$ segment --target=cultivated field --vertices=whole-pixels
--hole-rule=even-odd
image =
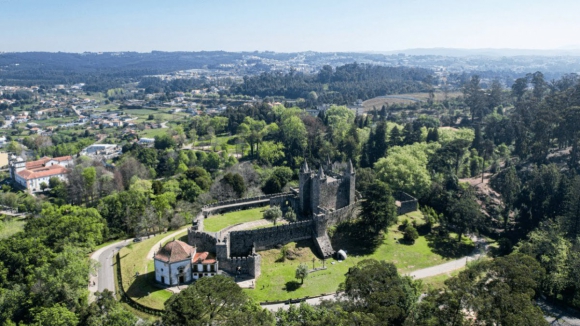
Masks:
[[[417,102],[426,102],[430,94],[426,93],[411,93],[405,94],[389,95],[386,97],[378,97],[362,102],[366,112],[367,111],[372,110],[374,106],[379,111],[385,103],[389,105],[396,104],[411,104]],[[443,92],[435,92],[435,101],[444,101],[444,96]],[[463,94],[460,92],[450,92],[448,95],[449,99],[454,98],[461,96]]]

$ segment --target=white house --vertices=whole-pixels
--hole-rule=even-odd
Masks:
[[[153,145],[155,141],[155,139],[153,138],[140,138],[137,143],[140,145]]]
[[[22,158],[13,157],[9,163],[11,177],[14,182],[31,192],[36,192],[41,190],[41,184],[44,183],[48,185],[50,178],[55,177],[66,182],[69,171],[68,168],[73,166],[73,158],[69,156],[68,156],[54,158],[44,157],[36,161],[25,162]]]
[[[184,242],[178,240],[174,240],[161,247],[159,251],[154,254],[155,280],[160,283],[171,286],[188,283],[199,278],[213,276],[217,274],[218,270],[218,263],[216,259],[209,256],[209,252],[196,252],[196,248],[191,246]]]

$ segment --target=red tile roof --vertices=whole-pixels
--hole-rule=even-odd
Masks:
[[[44,177],[48,177],[61,174],[65,174],[69,172],[69,170],[59,165],[52,165],[54,166],[35,168],[37,169],[26,169],[18,172],[18,175],[27,180],[30,180]]]
[[[195,248],[181,241],[177,240],[173,240],[164,246],[154,255],[154,259],[166,262],[175,262],[190,259],[195,255]]]
[[[34,161],[26,162],[25,167],[26,165],[26,169],[34,169],[42,167],[49,161],[50,161],[50,158],[45,156],[39,160]]]
[[[212,257],[209,256],[211,255],[207,252],[199,252],[195,254],[192,260],[192,263],[213,264],[217,261]]]
[[[42,167],[48,162],[52,160],[54,160],[60,162],[65,161],[72,160],[72,156],[65,156],[53,158],[48,157],[44,157],[35,161],[26,162],[25,167],[30,170]]]

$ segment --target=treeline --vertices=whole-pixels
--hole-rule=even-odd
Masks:
[[[176,79],[169,81],[164,81],[157,77],[145,77],[140,80],[138,87],[140,88],[144,88],[146,94],[156,93],[177,92],[189,92],[193,89],[202,87],[206,86],[207,82],[203,80],[199,79]]]
[[[231,89],[231,93],[262,97],[279,96],[289,99],[305,98],[308,104],[313,105],[323,103],[350,104],[359,99],[364,100],[378,96],[403,93],[418,92],[426,89],[422,82],[432,73],[426,69],[402,67],[388,67],[354,63],[338,67],[334,69],[330,66],[325,66],[316,74],[309,75],[293,71],[286,74],[275,72],[263,73],[259,76],[251,77],[245,76],[242,83]]]
[[[155,51],[150,53],[125,52],[121,53],[66,53],[62,52],[54,53],[41,52],[5,53],[0,55],[0,66],[5,67],[0,78],[0,84],[32,86],[33,85],[45,85],[86,83],[84,90],[91,91],[104,91],[108,89],[118,87],[123,83],[137,80],[141,76],[160,74],[180,70],[208,67],[217,69],[220,63],[232,63],[243,58],[243,53],[231,53],[219,51],[211,52],[165,52]]]

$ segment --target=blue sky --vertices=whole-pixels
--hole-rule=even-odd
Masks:
[[[327,52],[342,51],[386,51],[413,48],[450,47],[455,48],[503,48],[538,49],[580,48],[580,18],[580,0],[478,0],[362,0],[356,1],[334,0],[148,0],[0,0],[0,51],[61,51],[72,52],[95,51],[188,51],[211,50],[241,51],[266,50],[289,52],[310,50]]]

